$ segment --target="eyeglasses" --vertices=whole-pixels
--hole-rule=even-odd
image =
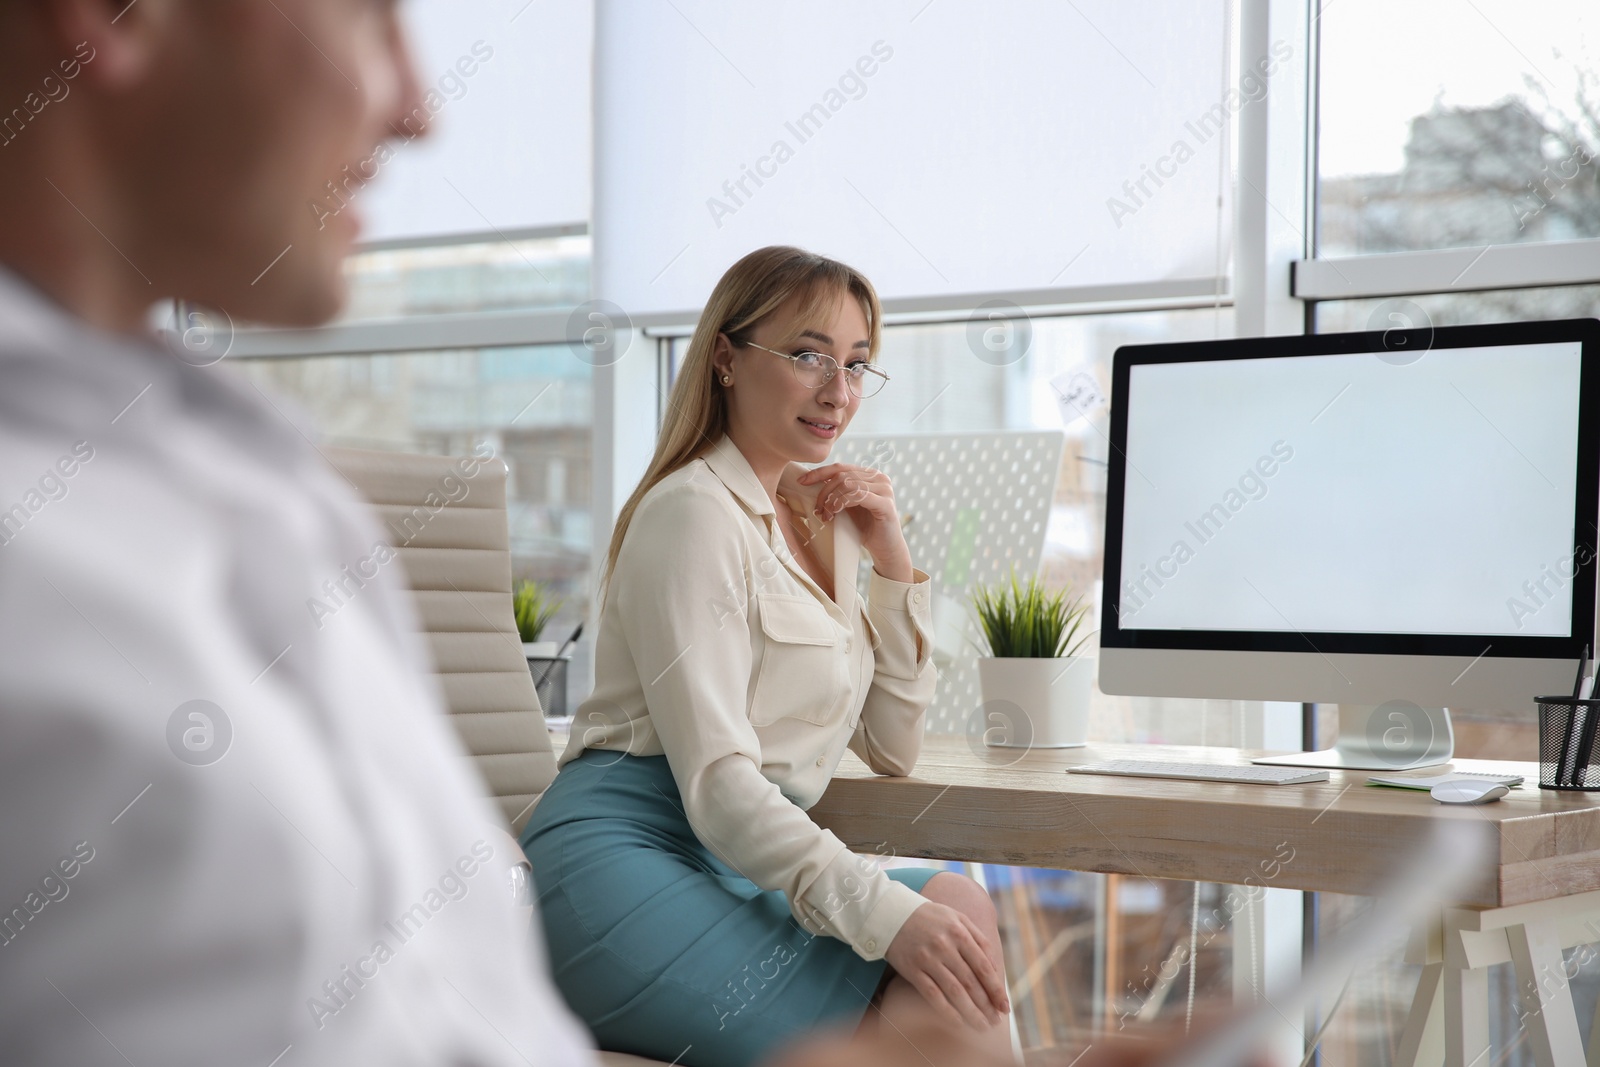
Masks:
[[[804,348],[791,354],[746,341],[745,346],[757,348],[789,360],[795,377],[809,389],[819,388],[831,381],[841,368],[831,355]],[[889,379],[888,375],[862,358],[845,366],[845,380],[851,392],[862,399],[876,395]]]

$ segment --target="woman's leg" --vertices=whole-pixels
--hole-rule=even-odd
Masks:
[[[1004,974],[996,911],[988,894],[975,880],[955,872],[943,871],[930,878],[921,891],[922,895],[960,911],[973,921],[982,934],[981,943],[996,967]],[[890,970],[879,1000],[867,1010],[858,1033],[875,1033],[881,1041],[900,1030],[909,1032],[914,1019],[924,1017],[932,1010],[921,993],[909,981]],[[974,1035],[997,1064],[1013,1062],[1009,1016],[1003,1016],[997,1021]]]

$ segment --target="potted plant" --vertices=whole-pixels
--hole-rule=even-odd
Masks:
[[[539,640],[539,635],[565,601],[552,599],[548,591],[538,583],[530,580],[522,580],[515,589],[513,595],[514,616],[526,657],[548,657],[557,653],[556,642]]]
[[[1021,583],[1013,570],[1009,580],[990,587],[979,586],[971,596],[984,642],[979,648],[979,678],[984,704],[985,743],[1002,747],[1077,747],[1086,745],[1094,659],[1076,654],[1092,633],[1087,627],[1089,609],[1081,596],[1069,599],[1067,589],[1049,593],[1034,575]]]

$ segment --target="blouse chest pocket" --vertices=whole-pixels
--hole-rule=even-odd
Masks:
[[[749,717],[753,725],[768,725],[788,717],[822,725],[832,717],[843,695],[843,663],[837,647],[839,630],[826,611],[813,597],[784,594],[757,594],[757,611],[765,644]]]

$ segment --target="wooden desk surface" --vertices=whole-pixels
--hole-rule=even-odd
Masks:
[[[1474,806],[1438,804],[1424,791],[1377,788],[1364,784],[1373,771],[1331,771],[1328,783],[1276,786],[1066,774],[1066,766],[1117,758],[1236,764],[1263,753],[1210,747],[1101,744],[1066,750],[990,750],[961,736],[928,736],[913,778],[876,777],[848,752],[826,794],[809,814],[857,850],[926,857],[1359,894],[1371,893],[1435,818],[1469,819],[1481,825],[1496,867],[1462,892],[1459,903],[1487,907],[1525,903],[1600,889],[1600,793],[1540,790],[1538,764],[1458,760],[1450,765],[1456,770],[1523,774],[1526,782],[1499,801]]]
[[[1473,806],[1439,804],[1424,791],[1366,786],[1371,771],[1331,771],[1326,783],[1278,786],[1066,774],[1065,767],[1116,758],[1238,764],[1263,750],[1097,743],[1080,749],[992,750],[963,736],[928,735],[913,777],[876,776],[847,751],[826,794],[808,813],[860,852],[1370,895],[1436,818],[1469,820],[1481,826],[1489,852],[1498,862],[1459,894],[1458,903],[1485,908],[1526,903],[1600,889],[1600,793],[1541,790],[1538,763],[1456,760],[1449,766],[1464,771],[1523,774],[1526,782],[1499,801]],[[555,735],[558,754],[566,738]]]

